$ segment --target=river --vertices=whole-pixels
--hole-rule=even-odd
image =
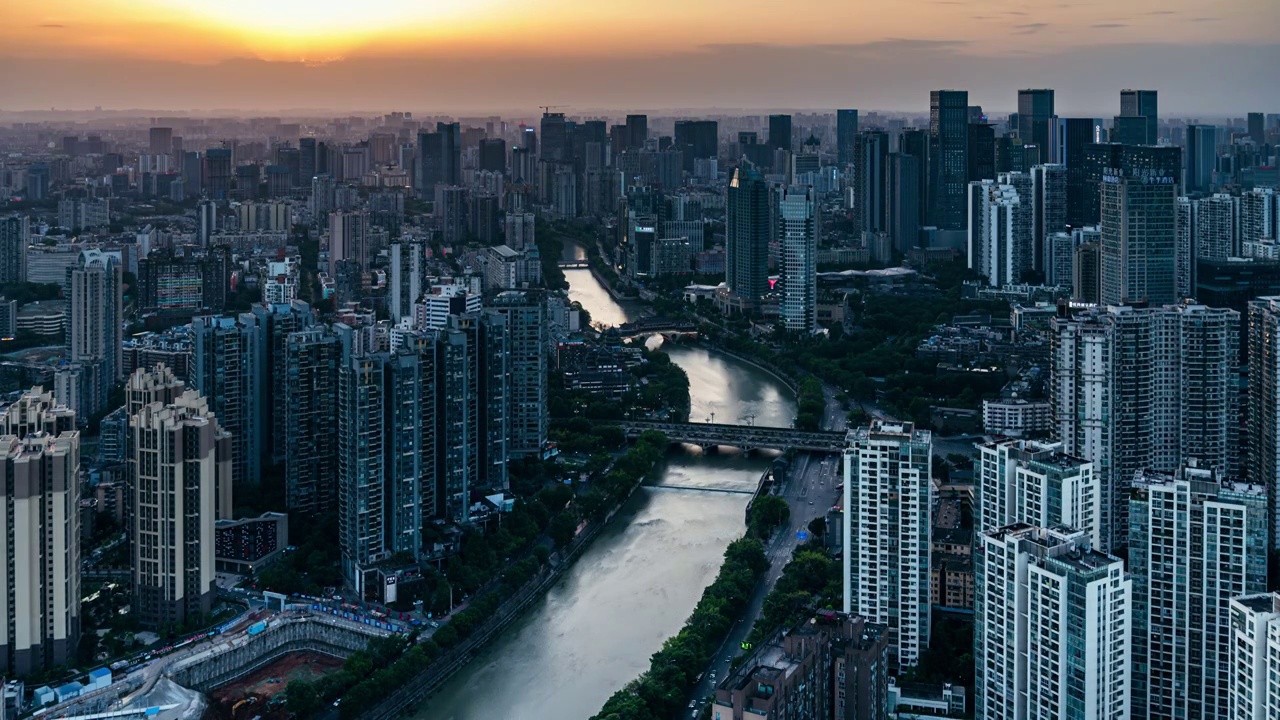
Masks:
[[[584,720],[598,711],[606,699],[648,667],[649,657],[681,626],[719,569],[725,547],[743,533],[747,495],[676,488],[751,490],[770,459],[733,453],[705,454],[688,449],[672,451],[658,480],[638,492],[547,595],[421,707],[414,717],[424,720]],[[755,368],[696,346],[672,345],[664,348],[690,377],[692,421],[749,422],[761,425],[788,426],[794,417],[796,404],[786,388],[771,376]],[[567,269],[571,299],[581,302],[597,324],[614,325],[627,321],[636,310],[616,302],[586,269]]]

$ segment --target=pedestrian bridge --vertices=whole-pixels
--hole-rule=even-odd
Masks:
[[[645,431],[654,430],[663,433],[669,441],[707,446],[723,445],[747,449],[793,449],[814,452],[837,453],[843,451],[846,444],[846,432],[808,431],[786,428],[709,423],[690,423],[627,421],[619,424],[630,439],[635,438]]]

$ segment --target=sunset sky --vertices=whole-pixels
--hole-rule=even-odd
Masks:
[[[1060,111],[1107,111],[1120,86],[1156,86],[1166,107],[1192,112],[1201,104],[1236,111],[1280,98],[1280,2],[1273,0],[1134,0],[1079,2],[1056,0],[629,0],[0,0],[0,108],[90,107],[219,108],[348,108],[368,103],[409,108],[492,109],[565,102],[605,107],[649,106],[824,107],[837,95],[863,107],[916,109],[928,87],[966,87],[995,107],[1009,107],[1017,85],[1058,87]]]

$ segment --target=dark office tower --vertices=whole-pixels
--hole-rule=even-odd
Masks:
[[[769,188],[760,173],[753,168],[739,167],[735,171],[727,190],[726,203],[726,280],[728,289],[742,305],[744,309],[753,309],[767,289],[769,243],[771,238],[770,225]]]
[[[1177,218],[1178,174],[1173,172],[1157,175],[1150,169],[1120,165],[1104,169],[1101,185],[1101,239],[1102,303],[1109,305],[1144,303],[1154,306],[1175,303],[1177,299]],[[1162,149],[1144,146],[1130,149],[1147,150]]]
[[[928,130],[919,128],[908,128],[903,130],[899,138],[899,148],[902,153],[916,158],[918,162],[918,184],[917,205],[919,210],[918,225],[923,228],[929,224],[930,180],[929,176],[930,160],[930,142]]]
[[[330,148],[327,142],[317,141],[315,147],[315,176],[331,174],[329,158],[330,156]]]
[[[788,114],[769,115],[768,125],[769,129],[768,144],[775,148],[792,151],[792,116]]]
[[[233,193],[234,199],[245,200],[258,200],[260,195],[259,188],[261,180],[261,167],[256,164],[246,164],[235,168],[236,187]]]
[[[843,168],[853,161],[855,144],[858,131],[858,111],[854,109],[838,109],[836,113],[837,131],[837,161],[839,166]]]
[[[1217,159],[1217,141],[1218,129],[1212,125],[1188,125],[1186,129],[1185,146],[1185,168],[1184,191],[1188,195],[1196,193],[1211,193],[1213,189],[1213,177]]]
[[[942,230],[964,230],[967,226],[968,118],[968,91],[939,90],[931,92],[929,172],[930,178],[930,224]]]
[[[214,200],[229,200],[231,196],[232,164],[232,150],[224,148],[211,148],[205,151],[203,159],[202,185],[205,191],[206,196]]]
[[[284,337],[283,362],[284,417],[282,421],[285,473],[285,498],[287,511],[307,514],[322,513],[336,508],[337,453],[332,436],[337,419],[337,381],[342,352],[338,337],[325,329],[315,328],[290,333]]]
[[[519,139],[519,146],[529,152],[535,157],[537,157],[538,145],[538,137],[537,132],[534,128],[525,126],[522,123]]]
[[[903,153],[891,153],[888,158],[888,172],[886,180],[887,222],[887,230],[897,252],[904,256],[918,244],[919,232],[919,177],[921,173],[921,163],[916,157]]]
[[[547,404],[547,354],[548,330],[546,306],[541,295],[536,292],[510,290],[499,293],[491,302],[491,310],[506,320],[507,364],[507,420],[508,454],[514,457],[533,457],[540,454],[546,442],[548,425]]]
[[[170,154],[173,150],[173,139],[172,128],[166,127],[152,127],[149,131],[149,148],[152,155]]]
[[[1088,207],[1087,156],[1087,148],[1098,140],[1102,127],[1101,121],[1093,118],[1061,118],[1056,121],[1055,149],[1051,154],[1066,168],[1067,186],[1067,224],[1073,227],[1081,227],[1089,223]]]
[[[1113,125],[1109,138],[1111,142],[1129,145],[1141,145],[1150,144],[1147,139],[1149,130],[1146,118],[1138,116],[1115,116],[1113,120]]]
[[[648,135],[647,115],[639,114],[626,115],[626,143],[625,147],[620,149],[632,149],[639,150],[644,148]]]
[[[1159,138],[1158,127],[1158,113],[1157,90],[1121,90],[1121,110],[1120,115],[1126,117],[1145,117],[1145,128],[1144,139],[1135,144],[1156,144]]]
[[[261,460],[269,425],[264,411],[267,375],[265,337],[258,320],[252,313],[243,313],[236,317],[197,316],[191,321],[192,351],[189,376],[192,386],[208,399],[223,428],[232,433],[233,458],[232,477],[236,492],[256,490],[261,481]]]
[[[886,199],[889,146],[889,134],[882,130],[866,130],[858,133],[854,161],[854,197],[855,227],[861,231],[878,233],[887,231],[887,204]]]
[[[557,162],[570,160],[569,132],[564,114],[544,112],[540,125],[541,149],[540,160]]]
[[[686,120],[675,122],[674,146],[683,153],[683,169],[688,172],[693,172],[695,159],[716,158],[718,155],[718,122],[709,120]]]
[[[301,153],[298,148],[286,147],[281,146],[276,149],[276,165],[281,166],[287,169],[289,189],[302,186],[301,159]],[[307,176],[306,181],[308,187],[310,183],[311,176]]]
[[[1034,144],[1042,148],[1050,148],[1051,128],[1055,116],[1054,101],[1054,91],[1050,89],[1025,89],[1018,92],[1018,133],[1025,143]],[[1046,162],[1049,158],[1043,158]]]
[[[461,185],[461,131],[459,122],[449,123],[437,122],[437,133],[440,137],[441,149],[440,182],[452,185]]]
[[[311,181],[317,174],[316,158],[317,154],[317,143],[315,138],[309,137],[299,138],[299,175],[302,186],[310,186]]]
[[[506,173],[506,140],[499,138],[486,138],[479,141],[479,170]]]
[[[27,168],[26,187],[26,200],[33,201],[42,201],[48,199],[50,184],[50,172],[47,163],[34,163]]]
[[[1108,168],[1122,168],[1126,175],[1149,174],[1155,177],[1173,177],[1176,184],[1182,176],[1182,148],[1170,147],[1123,145],[1116,143],[1102,143],[1088,146],[1085,150],[1085,181],[1089,187],[1085,197],[1086,220],[1082,225],[1097,225],[1101,214],[1100,200],[1104,176]]]
[[[14,214],[7,217],[0,217],[0,284],[23,283],[27,281],[27,247],[30,240],[30,223],[27,217]]]
[[[1257,112],[1249,112],[1247,118],[1247,125],[1249,135],[1253,142],[1260,146],[1266,143],[1265,121],[1265,117],[1263,113]]]
[[[1032,168],[1031,175],[1033,187],[1033,227],[1034,269],[1045,274],[1049,273],[1048,265],[1051,261],[1050,236],[1066,230],[1066,201],[1067,181],[1066,168],[1060,164],[1042,164]]]
[[[996,163],[996,139],[993,125],[984,123],[970,123],[967,127],[967,139],[968,167],[965,175],[970,183],[987,179],[996,179],[997,172]]]

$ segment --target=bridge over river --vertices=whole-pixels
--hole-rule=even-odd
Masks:
[[[629,438],[636,438],[647,429],[662,432],[670,441],[707,446],[723,445],[747,449],[792,449],[823,453],[841,453],[846,445],[846,433],[842,431],[808,431],[788,428],[709,423],[691,423],[626,421],[619,424]]]

